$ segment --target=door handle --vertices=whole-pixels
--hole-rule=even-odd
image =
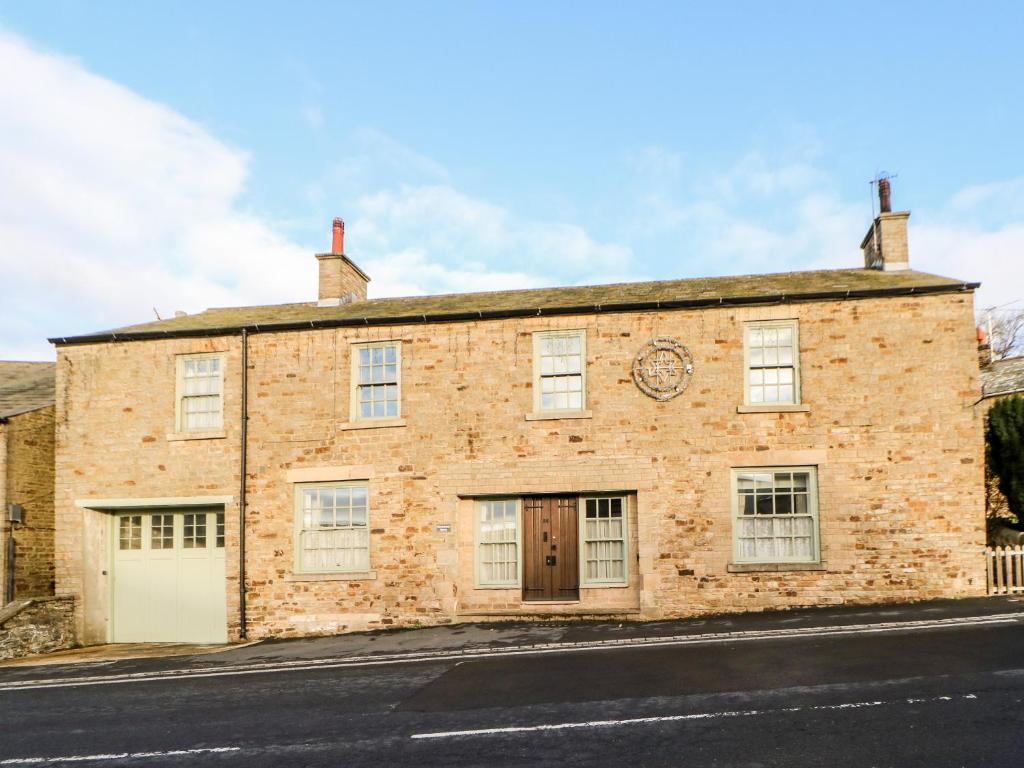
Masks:
[[[543,533],[543,542],[548,542],[548,538],[549,536],[547,531],[546,531],[544,532]]]

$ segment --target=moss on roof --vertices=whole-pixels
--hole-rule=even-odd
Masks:
[[[582,312],[609,310],[611,306],[696,301],[710,303],[736,301],[756,302],[760,298],[770,301],[835,297],[848,292],[894,291],[915,289],[956,290],[976,287],[963,281],[912,271],[885,272],[871,269],[848,269],[686,279],[646,282],[372,299],[328,308],[312,303],[209,309],[200,313],[123,327],[102,334],[51,339],[55,344],[99,340],[101,336],[122,338],[184,335],[221,330],[308,324],[370,324],[403,318],[442,321],[458,315],[498,313],[538,314],[576,309]]]
[[[51,362],[0,361],[0,420],[51,405],[55,403],[55,364]]]
[[[1024,357],[1013,357],[994,361],[982,367],[981,374],[983,397],[992,397],[1024,392]]]

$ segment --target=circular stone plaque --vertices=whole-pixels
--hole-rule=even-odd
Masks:
[[[681,394],[686,388],[693,372],[693,359],[687,347],[670,337],[657,337],[642,348],[633,361],[632,374],[637,387],[645,394],[656,400],[667,401]]]

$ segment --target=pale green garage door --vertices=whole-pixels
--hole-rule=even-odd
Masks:
[[[224,519],[222,510],[192,509],[137,510],[114,515],[111,622],[113,642],[155,642],[222,643],[227,641],[224,543]]]

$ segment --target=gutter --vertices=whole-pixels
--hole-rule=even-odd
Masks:
[[[987,393],[983,389],[983,394],[975,404],[979,403],[985,400],[997,397],[1001,397],[1021,394],[1024,393],[1024,387],[1011,390]]]
[[[962,283],[928,286],[885,288],[748,296],[647,301],[553,307],[530,307],[496,310],[369,317],[329,318],[317,320],[246,324],[211,328],[125,332],[110,332],[78,336],[49,338],[49,342],[58,346],[109,342],[234,335],[244,331],[248,333],[278,332],[315,329],[460,322],[480,320],[664,310],[709,308],[714,307],[763,305],[817,301],[939,294],[974,291],[981,283]]]

